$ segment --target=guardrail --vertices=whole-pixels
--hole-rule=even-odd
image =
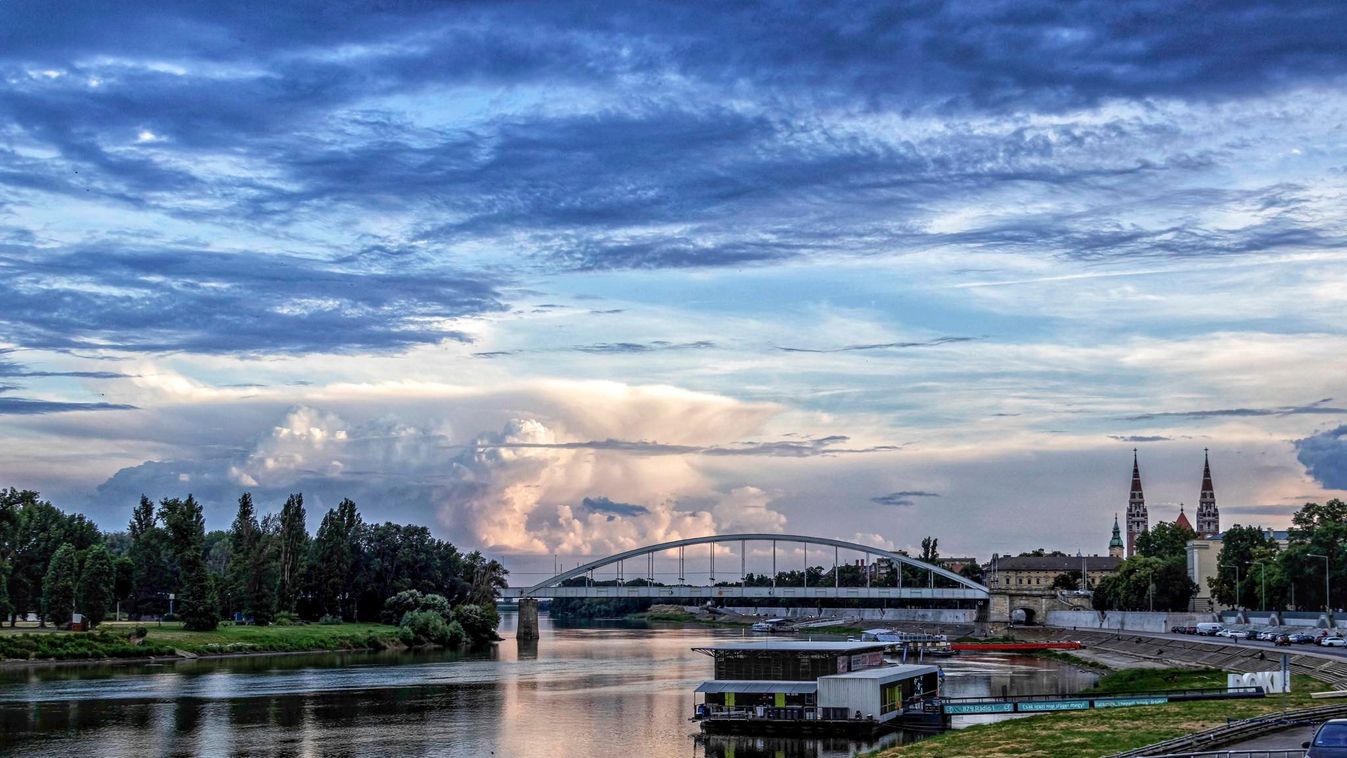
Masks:
[[[1178,753],[1161,756],[1155,756],[1151,758],[1303,758],[1306,751],[1302,748],[1295,749],[1279,749],[1263,750],[1259,749],[1247,750],[1213,751],[1191,753]]]
[[[1200,750],[1205,747],[1213,747],[1278,731],[1294,726],[1320,722],[1328,719],[1347,717],[1347,704],[1285,711],[1230,723],[1226,725],[1186,735],[1139,748],[1114,754],[1108,758],[1159,758],[1163,756],[1184,755],[1184,751]],[[1207,751],[1220,756],[1229,751]]]

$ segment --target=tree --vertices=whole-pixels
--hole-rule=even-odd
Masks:
[[[493,604],[500,591],[509,586],[506,578],[508,571],[495,559],[488,560],[478,552],[474,551],[464,558],[464,566],[468,574],[471,588],[467,602],[480,605]],[[818,586],[822,579],[822,567],[811,567],[809,586]],[[798,584],[803,584],[804,577],[802,575]]]
[[[1153,528],[1138,535],[1136,539],[1136,553],[1143,556],[1169,560],[1173,559],[1186,560],[1186,544],[1197,536],[1193,530],[1179,524],[1168,522],[1160,522]]]
[[[77,552],[71,543],[63,543],[53,554],[43,578],[43,595],[42,602],[44,616],[58,626],[69,625],[74,608],[79,565]]]
[[[14,547],[18,524],[18,502],[10,499],[7,493],[0,492],[0,624],[13,611],[8,589],[8,579],[12,569]]]
[[[1245,606],[1258,603],[1260,586],[1254,567],[1256,563],[1274,560],[1278,549],[1277,543],[1259,527],[1235,524],[1223,534],[1221,551],[1218,557],[1216,574],[1208,580],[1213,598],[1227,606]]]
[[[1067,553],[1059,550],[1048,551],[1044,548],[1039,547],[1031,551],[1020,553],[1018,557],[1068,557]]]
[[[316,585],[322,610],[325,615],[353,619],[355,613],[348,613],[349,607],[348,600],[354,599],[355,572],[362,523],[355,503],[345,498],[336,508],[329,510],[322,521],[313,543],[313,562]]]
[[[12,556],[9,592],[14,614],[12,624],[17,621],[18,617],[42,606],[45,595],[43,582],[51,561],[57,551],[63,544],[70,543],[74,550],[81,551],[99,541],[100,536],[95,527],[84,516],[67,516],[49,502],[40,499],[37,492],[27,490],[19,491],[12,488],[0,494],[0,500],[17,509],[17,522],[10,551]],[[40,616],[40,625],[45,627],[46,615]]]
[[[139,617],[166,613],[168,594],[175,591],[179,583],[179,568],[173,556],[166,530],[159,526],[154,504],[143,494],[133,511],[128,530],[130,545],[127,556],[131,563],[130,578],[130,610]]]
[[[1347,604],[1347,540],[1347,504],[1335,497],[1322,504],[1308,502],[1293,517],[1290,532],[1290,546],[1282,566],[1289,584],[1288,590],[1293,590],[1298,606],[1304,608],[1342,607]],[[1325,568],[1329,571],[1333,597],[1324,598]],[[1323,558],[1313,556],[1328,556],[1327,567]]]
[[[1095,606],[1100,609],[1185,611],[1198,587],[1188,578],[1185,565],[1177,561],[1136,555],[1123,561],[1116,573],[1103,578],[1095,585]]]
[[[921,544],[922,550],[920,560],[926,563],[934,563],[939,559],[938,544],[938,538],[929,536],[922,539]]]
[[[113,557],[110,551],[103,545],[95,545],[87,551],[75,590],[75,607],[86,617],[91,628],[95,626],[105,618],[114,601],[114,590],[116,579],[116,570]]]
[[[1071,570],[1057,575],[1053,580],[1051,587],[1055,589],[1072,591],[1081,589],[1081,571]]]
[[[295,612],[301,586],[303,582],[309,540],[305,523],[306,518],[302,493],[297,493],[289,496],[281,511],[279,535],[279,582],[278,597],[280,608],[291,613]]]
[[[979,583],[984,583],[984,572],[982,566],[975,561],[970,561],[969,563],[965,563],[960,569],[959,573],[966,578]]]
[[[225,586],[225,606],[229,612],[239,611],[245,616],[251,615],[253,594],[253,579],[256,557],[261,538],[260,529],[250,493],[244,492],[239,499],[236,517],[228,534],[228,556]]]
[[[160,517],[165,526],[173,553],[181,572],[182,586],[178,607],[185,629],[193,631],[211,631],[219,625],[215,589],[204,560],[205,533],[203,512],[199,504],[190,493],[185,500],[167,498],[160,502]]]

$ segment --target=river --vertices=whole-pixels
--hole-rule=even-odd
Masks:
[[[196,755],[300,756],[544,756],[548,758],[616,758],[620,756],[719,758],[844,756],[913,738],[898,732],[875,743],[811,739],[701,738],[691,716],[694,686],[711,676],[711,660],[689,648],[744,633],[737,629],[643,628],[618,625],[561,628],[542,618],[542,638],[533,649],[521,649],[513,637],[514,614],[504,614],[501,632],[507,639],[488,653],[323,654],[187,661],[163,665],[59,666],[0,670],[0,753],[67,758],[82,755],[126,757]],[[940,660],[946,673],[945,693],[952,696],[996,693],[1073,692],[1092,684],[1095,674],[1041,658],[991,655],[965,656]]]

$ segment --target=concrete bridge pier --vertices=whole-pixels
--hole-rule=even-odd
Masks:
[[[528,597],[520,597],[519,601],[517,640],[521,642],[528,641],[535,641],[539,639],[539,624],[538,620],[539,606],[539,599]]]

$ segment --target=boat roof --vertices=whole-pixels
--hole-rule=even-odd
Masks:
[[[884,643],[875,641],[795,641],[757,640],[731,643],[725,643],[695,647],[691,650],[708,654],[731,652],[803,652],[848,653],[883,649],[888,646]]]
[[[928,674],[937,673],[939,670],[937,666],[931,665],[906,664],[902,665],[890,665],[865,669],[857,671],[821,677],[819,679],[879,679],[883,680],[911,678]]]
[[[752,680],[712,680],[703,682],[693,691],[699,693],[723,693],[730,692],[738,694],[753,693],[772,693],[801,694],[816,693],[818,685],[816,681],[774,681]]]

